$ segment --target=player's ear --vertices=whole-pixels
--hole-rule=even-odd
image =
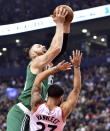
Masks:
[[[62,97],[60,98],[61,100],[61,104],[63,102],[64,98],[64,96],[60,96]]]

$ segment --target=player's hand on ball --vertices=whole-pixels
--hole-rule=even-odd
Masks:
[[[82,57],[82,53],[78,50],[72,52],[72,56],[70,56],[70,60],[72,64],[73,65],[77,67],[80,66],[81,61]]]
[[[70,70],[72,66],[71,63],[67,62],[65,62],[64,60],[58,64],[57,67],[59,70],[63,71]]]
[[[68,12],[65,8],[61,7],[59,8],[57,8],[55,14],[56,15],[51,15],[53,19],[53,21],[57,24],[64,23],[66,15],[68,14]]]
[[[66,24],[71,23],[72,19],[73,21],[74,14],[72,8],[66,5],[59,5],[61,6],[57,6],[54,11],[53,14],[54,18],[55,17],[58,11],[62,8],[66,10],[67,12],[68,10],[68,13],[65,18],[65,22],[64,23]]]

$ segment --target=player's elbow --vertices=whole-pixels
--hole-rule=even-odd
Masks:
[[[72,108],[75,109],[77,105],[77,103],[76,101],[73,105],[72,103]]]
[[[61,48],[59,47],[55,47],[54,50],[54,54],[57,55],[61,52]]]
[[[81,87],[80,89],[79,85],[77,88],[74,88],[74,93],[77,97],[79,95]]]
[[[58,40],[54,41],[55,42],[51,45],[51,49],[53,52],[60,53],[62,48],[62,47],[59,41],[61,40]]]
[[[61,50],[61,48],[55,47],[54,48],[52,52],[52,55],[51,56],[52,60],[57,56],[60,54]]]
[[[45,56],[42,60],[42,61],[39,62],[39,67],[42,68],[40,67],[45,67],[48,63],[52,62],[55,57],[61,52],[61,48],[57,47],[53,47],[53,49],[51,49],[51,51],[47,54]]]

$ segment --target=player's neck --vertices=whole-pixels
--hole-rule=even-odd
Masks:
[[[49,98],[46,104],[48,106],[49,110],[53,110],[57,105],[57,100],[52,98]]]

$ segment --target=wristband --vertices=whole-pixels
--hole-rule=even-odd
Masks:
[[[51,69],[51,74],[53,74],[59,71],[58,66],[53,66],[55,67],[49,69]]]
[[[57,66],[55,66],[55,69],[57,72],[60,71],[59,67]]]
[[[74,66],[74,68],[80,68],[80,66]]]

